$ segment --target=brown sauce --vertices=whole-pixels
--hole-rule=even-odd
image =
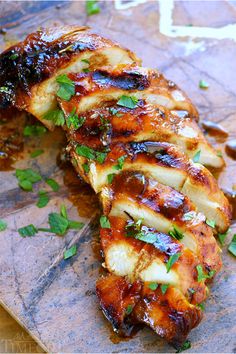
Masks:
[[[69,161],[63,162],[59,161],[58,164],[60,168],[64,170],[64,183],[68,190],[68,198],[76,207],[80,216],[89,218],[95,214],[99,209],[99,202],[97,196],[90,186],[81,179],[75,171],[73,167]]]
[[[219,140],[224,141],[228,136],[228,132],[219,124],[211,121],[205,120],[201,122],[203,128],[207,134],[214,137]]]
[[[231,140],[226,144],[225,149],[226,152],[229,157],[235,160],[236,160],[236,138],[235,140]]]

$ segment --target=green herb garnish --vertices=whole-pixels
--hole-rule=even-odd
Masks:
[[[16,169],[16,176],[18,180],[19,186],[23,189],[27,191],[32,191],[33,184],[43,179],[42,178],[37,172],[36,172],[31,169]]]
[[[44,153],[44,150],[40,149],[34,151],[29,155],[33,158],[35,158],[39,156]]]
[[[228,251],[236,257],[236,234],[234,234],[230,244],[228,248]]]
[[[175,226],[173,226],[173,230],[169,231],[169,235],[172,237],[177,240],[181,240],[184,236]]]
[[[200,303],[195,306],[199,307],[203,312],[205,309],[205,307],[203,303]]]
[[[100,226],[103,228],[108,228],[112,227],[110,225],[109,219],[104,215],[103,214],[100,218]]]
[[[177,353],[179,353],[186,350],[191,348],[191,342],[188,340],[186,340],[183,344],[176,352]]]
[[[229,228],[225,233],[221,234],[220,233],[217,235],[220,243],[223,247],[224,243],[224,242],[226,238],[229,231]]]
[[[45,181],[51,188],[54,192],[57,192],[58,191],[60,187],[58,183],[53,179],[49,178],[48,177]]]
[[[200,159],[201,151],[202,150],[198,150],[195,155],[194,155],[192,159],[194,163],[198,163]]]
[[[82,59],[81,61],[89,65],[90,65],[90,63],[88,59]]]
[[[212,228],[215,228],[215,221],[213,220],[206,219],[206,224]]]
[[[41,189],[38,193],[39,198],[37,204],[36,204],[38,208],[42,208],[46,206],[47,205],[49,201],[49,197],[47,192],[42,190]]]
[[[100,13],[100,8],[98,4],[98,1],[94,0],[86,0],[86,11],[88,16],[89,16]]]
[[[151,284],[150,282],[148,286],[149,288],[149,289],[153,290],[153,291],[157,289],[158,285],[156,282],[151,282]]]
[[[85,164],[82,164],[82,167],[85,173],[89,173],[90,169],[90,167],[87,163],[83,163]]]
[[[63,111],[59,109],[55,109],[57,110],[53,110],[46,113],[43,117],[46,120],[52,121],[56,126],[63,126],[65,123],[65,119]]]
[[[84,225],[84,223],[76,221],[70,220],[68,220],[69,224],[69,228],[72,229],[82,229]]]
[[[35,235],[38,231],[38,230],[33,224],[29,224],[31,225],[28,225],[24,227],[18,229],[18,231],[21,237],[30,237]]]
[[[38,125],[28,125],[24,127],[23,134],[25,136],[40,136],[44,134],[47,130],[44,126]]]
[[[163,284],[160,286],[162,294],[164,295],[166,292],[169,286],[169,284]]]
[[[76,256],[77,251],[77,247],[78,246],[74,245],[68,249],[64,252],[64,260],[66,260],[74,256],[75,254]]]
[[[52,232],[58,235],[64,235],[68,228],[69,224],[68,220],[64,217],[61,215],[57,213],[50,213],[49,216],[49,223],[51,232]]]
[[[222,151],[220,150],[216,150],[218,158],[219,157],[223,157]]]
[[[208,89],[209,88],[209,84],[204,80],[200,80],[199,83],[199,88],[204,89]]]
[[[202,266],[200,264],[196,266],[197,271],[198,275],[197,281],[200,282],[205,280],[208,279],[212,278],[215,273],[215,270],[212,270],[207,274],[204,273],[203,270]]]
[[[7,226],[7,224],[4,220],[0,219],[0,232],[6,230]]]
[[[117,159],[117,164],[112,167],[116,170],[122,170],[125,160],[127,156],[128,155],[124,155],[120,157]]]
[[[136,97],[132,96],[130,96],[122,95],[119,100],[118,99],[117,105],[126,107],[132,109],[136,107],[137,107],[138,99]]]
[[[108,174],[107,178],[108,184],[111,184],[114,178],[115,174],[113,173],[109,174]]]
[[[71,127],[76,130],[80,128],[84,123],[86,119],[85,117],[78,117],[78,114],[76,112],[76,108],[74,107],[72,111],[68,116],[66,120],[66,123],[69,129]]]
[[[194,213],[192,212],[188,212],[184,214],[183,219],[185,221],[189,221],[193,219],[194,217]]]
[[[168,262],[166,264],[167,273],[169,273],[170,270],[174,264],[178,260],[181,255],[181,253],[177,253],[175,254],[170,256]]]
[[[133,306],[132,305],[128,305],[125,312],[127,314],[125,315],[130,315],[131,314],[133,310]]]
[[[78,145],[76,148],[76,153],[81,156],[85,157],[89,159],[98,161],[101,165],[104,162],[107,156],[107,154],[106,152],[102,152],[96,151],[89,147],[84,145]]]
[[[19,56],[19,54],[17,53],[12,53],[14,54],[10,55],[9,59],[14,60],[18,58]]]
[[[71,80],[70,80],[66,74],[61,74],[63,75],[59,75],[56,79],[56,81],[59,85],[59,89],[57,92],[57,96],[64,100],[69,101],[71,98],[75,93],[75,83]]]

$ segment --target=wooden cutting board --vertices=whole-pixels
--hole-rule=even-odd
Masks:
[[[58,156],[66,142],[59,130],[54,133],[47,133],[41,138],[26,139],[21,157],[14,166],[19,168],[32,167],[39,170],[42,176],[55,178],[60,183],[60,191],[50,193],[51,200],[47,207],[40,209],[36,208],[37,190],[46,187],[44,182],[38,183],[33,192],[27,193],[19,189],[13,170],[0,173],[0,217],[7,221],[8,229],[0,234],[0,301],[19,322],[26,328],[45,350],[52,352],[172,352],[173,350],[148,329],[143,329],[134,337],[127,341],[120,341],[111,331],[110,326],[104,318],[99,308],[95,293],[95,282],[100,273],[100,267],[97,216],[99,210],[97,199],[89,187],[85,187],[73,173],[72,168],[65,165],[61,169],[57,162]],[[1,49],[40,27],[58,24],[70,24],[89,25],[98,33],[115,40],[135,51],[143,60],[145,66],[157,67],[186,91],[198,108],[201,118],[221,123],[228,131],[231,138],[235,138],[236,113],[236,44],[232,38],[236,32],[235,24],[230,31],[200,31],[196,26],[218,28],[236,23],[236,3],[232,1],[177,2],[172,10],[170,2],[166,0],[159,3],[152,1],[121,2],[100,2],[101,13],[90,17],[86,16],[84,2],[36,1],[0,2],[0,26],[8,30],[1,30],[0,41]],[[224,268],[216,278],[206,305],[204,320],[191,334],[192,352],[235,352],[235,325],[236,261],[224,248],[223,253]],[[46,226],[48,213],[52,211],[58,211],[62,203],[66,204],[71,218],[85,221],[85,226],[81,232],[71,231],[64,237],[53,236],[42,232],[31,238],[20,238],[16,228],[32,223],[38,226]],[[228,165],[219,176],[219,183],[222,187],[232,189],[232,185],[236,183],[236,162],[225,155],[224,143],[211,139],[215,146],[221,149]],[[63,258],[63,250],[77,243],[78,251],[76,256],[66,261]],[[45,153],[36,159],[30,158],[30,151],[42,146]],[[208,90],[199,89],[198,84],[201,79],[206,80],[209,84]],[[13,116],[19,129],[24,123],[24,116],[18,117]],[[227,245],[236,229],[234,225],[226,243]],[[198,37],[199,33],[204,36],[213,38]],[[170,27],[173,19],[174,27]]]

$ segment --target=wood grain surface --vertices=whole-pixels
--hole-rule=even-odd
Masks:
[[[44,182],[40,182],[31,194],[19,189],[13,170],[0,173],[0,216],[8,222],[8,229],[0,234],[0,301],[48,352],[170,352],[174,351],[146,327],[130,340],[120,341],[111,331],[110,326],[104,318],[99,308],[95,293],[95,282],[100,273],[101,262],[98,256],[98,229],[97,220],[98,206],[96,198],[89,188],[82,185],[78,178],[68,179],[69,168],[61,169],[56,162],[58,155],[65,144],[65,140],[60,132],[56,131],[41,138],[25,139],[22,157],[13,167],[32,167],[39,170],[44,177],[54,177],[61,186],[59,192],[50,192],[50,202],[47,207],[40,209],[36,208],[37,190],[45,187]],[[0,2],[0,26],[5,28],[0,36],[0,45],[2,49],[40,27],[61,24],[89,25],[98,33],[115,40],[134,51],[143,59],[144,65],[158,68],[187,92],[199,110],[201,119],[206,119],[220,123],[230,134],[229,139],[235,138],[236,112],[236,43],[231,39],[220,40],[203,38],[177,37],[166,36],[159,31],[160,15],[160,4],[155,1],[149,1],[121,10],[119,1],[100,2],[101,13],[90,17],[86,15],[84,1],[13,2]],[[206,304],[205,316],[201,324],[189,335],[193,346],[188,352],[197,352],[232,353],[236,351],[235,333],[236,329],[235,321],[236,263],[225,247],[223,251],[224,266],[222,271],[215,279],[210,296]],[[236,22],[236,3],[232,1],[181,1],[174,4],[173,19],[175,24],[183,26],[207,26],[215,28],[226,26]],[[37,226],[46,227],[48,212],[57,211],[62,203],[66,204],[71,218],[85,221],[85,226],[80,232],[71,230],[65,237],[57,237],[42,232],[34,237],[22,239],[16,229],[33,222]],[[223,143],[211,138],[211,142],[223,152],[227,165],[218,178],[221,187],[231,189],[236,183],[236,162],[225,154]],[[76,256],[68,260],[63,259],[63,250],[76,243],[79,251]],[[29,153],[37,147],[44,147],[45,153],[36,159],[31,159]],[[198,84],[201,79],[206,80],[209,84],[209,90],[200,90]],[[236,229],[234,224],[226,242],[228,244]],[[12,118],[17,120],[18,126],[23,125],[24,117]]]

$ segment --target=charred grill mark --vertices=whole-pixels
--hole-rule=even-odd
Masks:
[[[142,73],[130,72],[123,72],[118,74],[112,74],[106,71],[102,71],[100,70],[98,71],[94,71],[91,75],[92,78],[95,83],[100,87],[115,87],[124,90],[143,90],[148,87],[149,87],[150,83],[147,76],[140,74]]]

